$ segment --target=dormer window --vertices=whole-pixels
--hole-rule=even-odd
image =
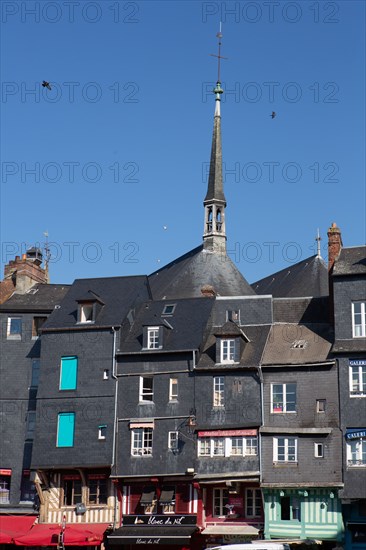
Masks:
[[[80,322],[83,323],[89,323],[94,322],[93,313],[93,303],[81,303],[80,306]]]
[[[240,310],[227,310],[226,313],[226,321],[230,321],[234,322],[239,325],[240,323]]]
[[[162,314],[164,316],[169,316],[173,314],[176,306],[176,304],[167,304],[166,306],[165,304]]]
[[[239,343],[236,338],[223,338],[220,342],[221,346],[220,347],[220,363],[233,363],[237,361],[237,349]]]
[[[147,332],[147,345],[148,349],[158,349],[162,346],[160,344],[159,331],[159,327],[148,327]]]

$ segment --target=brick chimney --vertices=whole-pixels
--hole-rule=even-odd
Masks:
[[[331,272],[335,261],[338,257],[342,248],[343,244],[342,242],[341,231],[334,221],[328,231],[328,272]]]
[[[46,270],[41,267],[42,261],[42,254],[40,250],[35,248],[31,248],[22,257],[16,256],[14,260],[10,260],[8,264],[4,268],[4,278],[1,285],[9,296],[13,293],[25,294],[31,287],[38,283],[46,284],[48,282]]]

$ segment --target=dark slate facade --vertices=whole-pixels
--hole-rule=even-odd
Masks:
[[[31,513],[36,493],[30,478],[30,473],[36,415],[36,401],[38,386],[41,350],[40,328],[52,311],[61,301],[68,289],[68,285],[58,285],[36,284],[24,294],[14,294],[0,306],[1,330],[1,369],[0,373],[1,383],[0,391],[1,401],[1,461],[0,466],[1,474],[0,513]]]
[[[334,298],[335,339],[332,352],[337,357],[339,376],[340,414],[343,446],[343,470],[344,488],[341,494],[343,506],[346,531],[346,548],[366,548],[366,405],[366,246],[343,248],[334,264],[332,279]]]
[[[262,470],[262,485],[265,503],[265,538],[291,537],[342,540],[343,531],[341,504],[338,493],[342,486],[341,435],[339,424],[338,379],[337,364],[330,356],[333,334],[330,324],[318,322],[316,317],[310,322],[309,311],[316,311],[319,304],[311,304],[311,299],[294,299],[274,299],[275,322],[272,326],[262,361],[263,391],[263,424],[261,428]],[[307,323],[299,321],[306,315]]]

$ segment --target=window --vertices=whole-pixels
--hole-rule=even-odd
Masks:
[[[350,397],[359,397],[366,396],[366,361],[360,360],[356,360],[354,361],[350,361],[351,364],[349,368]]]
[[[36,359],[32,359],[32,363],[31,382],[31,387],[33,388],[37,388],[39,384],[40,361],[40,360],[41,359],[37,358]]]
[[[225,456],[225,439],[223,438],[214,438],[212,439],[213,449],[213,456]]]
[[[170,431],[168,434],[168,448],[172,450],[178,450],[178,445],[179,441],[178,436],[178,432],[176,431]]]
[[[236,322],[234,323],[240,324],[240,310],[227,310],[226,313],[226,320],[229,321]]]
[[[257,455],[257,437],[247,437],[245,438],[246,444],[246,449],[245,454],[248,455]]]
[[[28,440],[33,440],[34,438],[34,434],[36,419],[36,411],[28,411],[27,414],[27,419],[26,434],[25,439]]]
[[[103,374],[103,379],[105,380],[109,379],[109,369],[104,369]]]
[[[288,496],[280,497],[281,516],[281,520],[288,521],[294,520],[301,521],[300,512],[300,506],[298,498]]]
[[[162,508],[162,514],[175,514],[175,486],[163,486],[161,492],[159,502]]]
[[[324,450],[323,443],[314,442],[314,456],[317,458],[323,458],[324,456]]]
[[[236,339],[222,339],[221,342],[221,355],[220,359],[221,363],[234,363],[236,358],[235,356],[236,354]]]
[[[210,438],[202,438],[198,440],[198,456],[202,457],[211,456],[211,442]]]
[[[231,447],[230,456],[240,456],[257,455],[257,445],[258,447],[257,437],[234,437],[230,438]]]
[[[75,412],[64,412],[58,414],[57,439],[57,447],[73,447],[74,443]]]
[[[176,306],[176,304],[168,304],[166,305],[165,305],[163,310],[162,315],[167,316],[169,316],[173,314]]]
[[[19,340],[21,339],[22,331],[22,318],[18,317],[8,317],[7,330],[7,338],[10,339],[15,339]]]
[[[98,428],[98,439],[100,440],[104,440],[106,439],[107,425],[100,425]]]
[[[61,358],[60,377],[59,390],[76,390],[77,386],[78,357],[74,356],[70,356]]]
[[[91,476],[89,476],[88,481],[88,503],[92,505],[107,504],[107,496],[108,498],[107,489],[107,479],[103,478],[97,478],[95,479]]]
[[[170,378],[169,393],[169,401],[177,401],[178,399],[178,379],[176,378]]]
[[[40,335],[40,330],[47,319],[47,317],[43,316],[35,316],[37,317],[33,317],[32,328],[32,338],[38,338]]]
[[[140,377],[140,386],[139,401],[142,402],[152,402],[153,400],[153,378],[151,377]]]
[[[290,383],[292,384],[271,384],[271,413],[289,413],[296,412],[296,384]]]
[[[316,402],[316,412],[319,413],[325,413],[326,407],[326,400],[324,399],[317,399]]]
[[[131,452],[132,456],[141,456],[152,455],[152,444],[153,428],[137,428],[132,430],[132,443]]]
[[[23,474],[21,485],[21,499],[20,497],[21,502],[34,502],[35,500],[36,495],[36,491],[34,483],[30,481],[29,473],[28,475]]]
[[[63,480],[63,506],[74,506],[77,504],[82,502],[82,484],[81,479],[77,478],[78,479],[67,479],[66,476]]]
[[[347,466],[352,467],[360,467],[358,466],[365,467],[366,465],[366,438],[360,438],[347,442]]]
[[[213,488],[213,516],[218,517],[227,515],[228,510],[227,506],[229,502],[229,494],[227,489],[219,488]]]
[[[287,438],[279,437],[274,439],[274,462],[297,462],[297,438]]]
[[[10,484],[11,480],[11,476],[9,475],[0,475],[0,504],[8,504],[9,502]]]
[[[213,382],[213,406],[216,407],[224,407],[224,377],[214,377]]]
[[[246,517],[260,517],[262,514],[262,505],[261,490],[254,488],[246,488]]]
[[[352,317],[353,337],[366,337],[366,302],[352,302]]]
[[[148,349],[159,349],[159,327],[149,327],[147,330],[147,345]]]
[[[200,437],[198,441],[198,457],[233,456],[246,456],[257,455],[257,448],[258,446],[257,437],[245,437],[236,436],[232,437]]]
[[[231,454],[234,456],[243,456],[244,452],[244,442],[242,437],[233,437],[231,440]]]
[[[90,323],[94,322],[93,307],[93,303],[91,302],[89,303],[84,303],[80,304],[80,322],[83,323]]]

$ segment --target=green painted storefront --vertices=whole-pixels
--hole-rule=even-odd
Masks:
[[[302,489],[292,489],[285,488],[263,489],[265,512],[265,528],[264,535],[266,539],[285,539],[289,538],[298,539],[312,539],[342,541],[344,537],[344,531],[341,502],[338,498],[338,490],[332,488]]]

